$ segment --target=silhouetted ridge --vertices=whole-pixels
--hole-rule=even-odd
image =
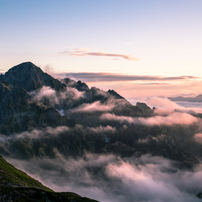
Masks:
[[[89,88],[86,84],[86,83],[79,81],[81,80],[77,81],[77,82],[69,78],[66,78],[62,79],[62,82],[67,86],[73,88],[75,88],[79,91],[89,91]]]
[[[153,113],[153,111],[150,107],[146,105],[146,103],[137,102],[136,105],[138,107],[144,111],[146,113]]]
[[[172,101],[180,101],[195,102],[202,102],[202,95],[199,95],[195,97],[185,97],[181,96],[175,97],[168,97],[168,99],[170,99]]]
[[[38,67],[33,64],[34,63],[29,62],[25,62],[15,66],[6,72],[2,79],[6,80],[9,83],[16,87],[21,87],[25,89],[27,91],[31,91],[36,90],[42,87],[43,86],[49,86],[54,89],[59,90],[61,90],[65,88],[65,87],[66,86],[56,79],[45,73]]]
[[[108,93],[114,96],[115,98],[120,99],[125,99],[125,98],[121,96],[116,92],[113,90],[108,90]]]
[[[3,74],[0,74],[0,81],[2,81],[4,76]]]

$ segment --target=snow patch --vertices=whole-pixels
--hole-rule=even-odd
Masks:
[[[66,115],[64,114],[64,110],[63,109],[59,110],[57,109],[55,110],[59,112],[61,116],[62,116]]]
[[[105,141],[106,143],[110,143],[109,142],[111,138],[109,138],[105,135],[104,134]]]

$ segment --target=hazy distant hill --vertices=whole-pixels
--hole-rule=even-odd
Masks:
[[[185,97],[181,96],[175,97],[168,97],[168,99],[170,99],[172,101],[180,101],[195,102],[202,102],[202,95],[199,95],[195,97]]]

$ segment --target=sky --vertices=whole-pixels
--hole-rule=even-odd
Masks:
[[[32,0],[0,0],[0,72],[3,73],[12,67],[23,62],[30,61],[41,68],[45,71],[54,75],[59,74],[67,75],[76,80],[80,79],[86,82],[90,87],[96,86],[104,90],[113,89],[130,100],[148,96],[176,96],[180,95],[189,96],[194,96],[201,93],[202,75],[202,26],[201,22],[202,16],[202,0],[196,0],[120,0]],[[91,73],[91,79],[80,73]]]

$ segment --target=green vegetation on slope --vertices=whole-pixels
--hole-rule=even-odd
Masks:
[[[41,183],[27,175],[27,174],[17,169],[13,166],[7,162],[0,156],[0,201],[6,201],[25,202],[29,201],[30,202],[56,201],[75,202],[97,202],[97,201],[83,197],[80,196],[74,193],[68,192],[55,193],[50,189],[42,185]]]
[[[13,187],[30,187],[42,189],[48,191],[52,191],[52,190],[42,185],[41,183],[27,175],[27,174],[17,169],[13,166],[7,162],[0,156],[0,186]]]

